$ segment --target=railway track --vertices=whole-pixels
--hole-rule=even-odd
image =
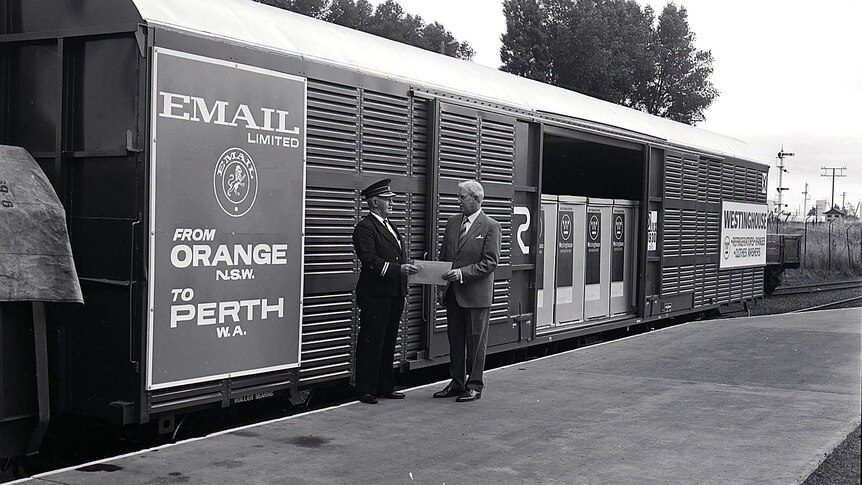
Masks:
[[[857,301],[862,301],[862,295],[857,296],[841,300],[807,308],[797,310],[789,313],[798,313],[810,311],[822,310],[829,309],[835,307],[840,307],[846,304],[853,303]]]
[[[836,282],[812,284],[787,287],[779,287],[774,291],[773,296],[800,294],[812,293],[828,291],[842,290],[856,288],[862,288],[862,280],[846,280]]]

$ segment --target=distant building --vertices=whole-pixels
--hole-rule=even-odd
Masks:
[[[824,215],[826,222],[829,222],[842,219],[844,216],[844,212],[834,208],[832,208],[824,212]]]
[[[831,208],[828,199],[821,199],[816,201],[815,206],[816,216],[823,216]]]

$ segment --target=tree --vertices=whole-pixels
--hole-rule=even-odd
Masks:
[[[672,2],[665,6],[658,20],[658,26],[649,47],[657,63],[655,77],[648,83],[644,99],[644,106],[647,112],[689,124],[695,124],[704,119],[703,112],[719,94],[709,79],[713,72],[713,58],[711,52],[698,50],[694,47],[695,34],[689,30],[686,7],[677,8]]]
[[[695,50],[694,35],[689,29],[686,10],[669,2],[656,22],[653,10],[649,7],[642,9],[635,0],[505,0],[504,5],[507,27],[501,51],[502,70],[557,85],[599,98],[690,124],[703,121],[703,112],[719,94],[710,81],[713,59],[710,52]]]
[[[352,0],[332,0],[324,20],[340,25],[359,30],[366,31],[368,30],[373,12],[373,6],[366,0],[359,0],[355,2]]]
[[[584,0],[576,2],[561,2],[557,9],[556,41],[552,51],[554,59],[554,77],[558,85],[615,103],[633,106],[637,104],[637,87],[642,86],[652,73],[652,66],[647,48],[651,33],[652,15],[651,8],[644,12],[634,0]]]
[[[395,0],[387,0],[375,8],[366,0],[254,0],[262,3],[317,18],[340,25],[370,33],[396,41],[451,56],[469,60],[473,58],[474,52],[467,42],[458,42],[442,24],[436,23],[426,25],[420,16],[408,15]]]
[[[257,2],[291,11],[315,18],[322,18],[326,11],[328,0],[255,0]]]
[[[383,3],[379,4],[375,10],[370,23],[368,32],[396,41],[419,47],[424,47],[420,32],[424,24],[421,17],[405,14],[402,7],[394,0],[387,0]]]
[[[548,51],[548,37],[547,28],[544,24],[546,16],[537,0],[504,0],[503,6],[507,25],[506,31],[502,36],[501,57],[502,65],[501,70],[518,75],[545,82],[551,81],[550,62],[550,55]]]
[[[421,36],[423,40],[423,48],[453,57],[464,59],[473,59],[474,52],[467,42],[458,42],[454,37],[443,25],[438,22],[425,25],[421,32]]]
[[[655,18],[652,8],[648,6],[642,11],[639,5],[633,0],[608,2],[609,31],[608,40],[611,45],[611,51],[609,83],[609,97],[619,100],[619,103],[631,107],[636,107],[640,100],[639,94],[654,72],[654,64],[648,50],[649,43]]]

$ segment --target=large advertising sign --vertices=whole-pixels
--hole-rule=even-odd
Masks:
[[[722,202],[721,216],[720,251],[720,269],[762,266],[766,265],[766,248],[768,207],[764,204],[756,204],[732,202]]]
[[[150,237],[147,390],[295,367],[299,366],[302,298],[306,121],[306,79],[246,65],[156,48],[153,63],[150,186]]]

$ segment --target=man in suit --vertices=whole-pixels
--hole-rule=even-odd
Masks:
[[[352,237],[355,251],[361,263],[361,273],[355,289],[360,312],[360,328],[357,346],[355,384],[361,403],[377,404],[378,398],[403,399],[406,395],[394,391],[393,361],[395,344],[407,289],[406,276],[419,271],[414,265],[406,263],[406,244],[399,232],[388,219],[392,212],[394,194],[390,189],[390,179],[385,179],[371,185],[361,192],[369,207],[369,214],[357,224]]]
[[[444,389],[434,394],[435,398],[457,397],[457,402],[467,402],[480,399],[484,388],[483,377],[490,313],[493,296],[494,271],[499,262],[501,242],[501,227],[499,223],[485,214],[480,208],[485,195],[482,185],[473,179],[459,183],[458,199],[462,214],[452,216],[447,222],[439,260],[452,262],[452,269],[442,276],[449,284],[442,288],[438,299],[447,309],[447,331],[450,347],[450,373],[452,380]]]

